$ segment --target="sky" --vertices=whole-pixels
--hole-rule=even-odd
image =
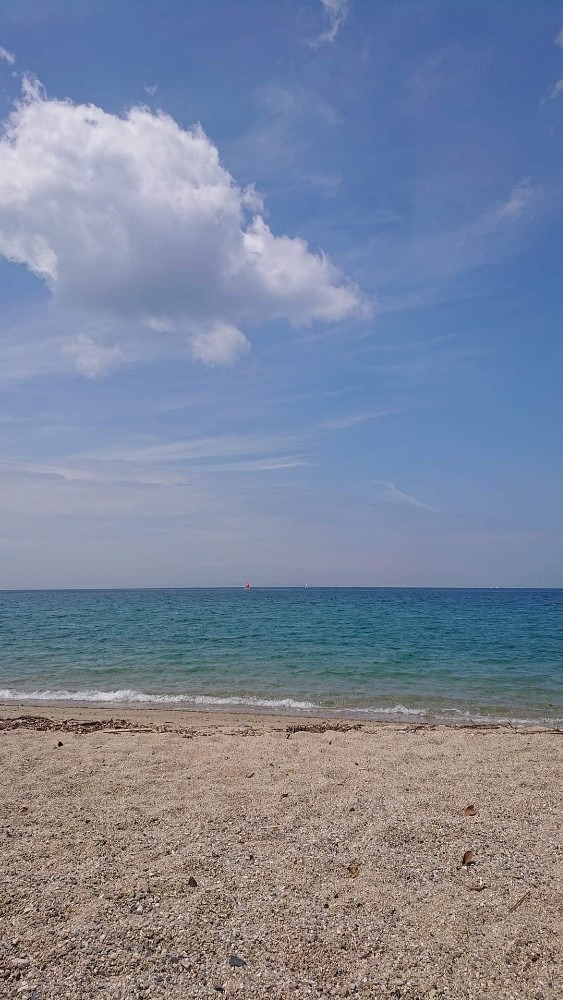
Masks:
[[[563,132],[563,2],[416,0],[170,0],[2,0],[0,30],[0,588],[284,585],[401,586],[563,586],[563,394],[562,390]]]

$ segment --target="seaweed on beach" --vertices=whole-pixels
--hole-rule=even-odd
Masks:
[[[15,717],[0,718],[0,731],[27,729],[43,732],[69,732],[79,734],[86,734],[101,731],[108,733],[122,733],[126,732],[139,733],[159,733],[172,732],[186,736],[195,736],[195,730],[186,728],[172,730],[168,727],[155,725],[149,726],[126,719],[71,719],[52,719],[47,717],[30,715],[22,715]]]
[[[285,727],[285,731],[289,737],[294,734],[300,732],[323,733],[331,731],[340,732],[345,732],[362,730],[364,724],[360,723],[351,723],[339,720],[324,721],[298,724],[293,724]]]

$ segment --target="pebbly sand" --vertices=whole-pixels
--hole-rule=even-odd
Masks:
[[[557,733],[365,723],[358,730],[345,723],[266,716],[165,711],[11,707],[0,708],[1,791],[0,796],[0,997],[52,1000],[63,998],[268,998],[309,997],[404,998],[434,997],[485,1000],[559,1000],[563,995],[563,737]],[[59,728],[45,729],[46,722],[9,723],[9,718],[45,715]],[[476,815],[463,815],[466,806],[475,805]],[[475,863],[461,866],[467,850]]]

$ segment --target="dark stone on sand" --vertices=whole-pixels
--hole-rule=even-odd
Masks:
[[[196,880],[192,875],[188,880],[188,885],[193,888],[197,887],[199,885],[198,884]]]
[[[245,960],[234,954],[229,957],[229,965],[234,968],[241,968],[246,967],[247,964]]]

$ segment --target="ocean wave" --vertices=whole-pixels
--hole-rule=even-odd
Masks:
[[[392,707],[356,707],[345,710],[358,714],[401,716],[409,716],[424,717],[431,714],[427,708],[409,708],[401,704],[398,704]]]
[[[454,707],[408,707],[400,703],[390,706],[327,705],[290,698],[274,698],[235,695],[224,696],[162,693],[157,694],[129,689],[107,690],[86,689],[74,691],[63,689],[51,689],[24,691],[10,688],[0,690],[0,703],[28,702],[49,703],[83,703],[115,705],[135,705],[188,706],[224,709],[235,707],[283,712],[290,712],[354,718],[399,720],[403,718],[417,719],[422,722],[458,723],[463,722],[529,725],[545,724],[558,725],[563,724],[563,718],[540,716],[534,718],[485,714]]]
[[[123,689],[112,691],[102,691],[90,689],[74,691],[62,690],[37,690],[30,692],[22,692],[12,689],[0,689],[0,702],[16,701],[69,702],[116,703],[125,704],[188,704],[212,706],[216,705],[227,706],[235,705],[256,707],[303,710],[320,710],[321,706],[312,702],[295,700],[290,698],[276,699],[236,696],[216,696],[177,694],[154,694],[128,689]]]

